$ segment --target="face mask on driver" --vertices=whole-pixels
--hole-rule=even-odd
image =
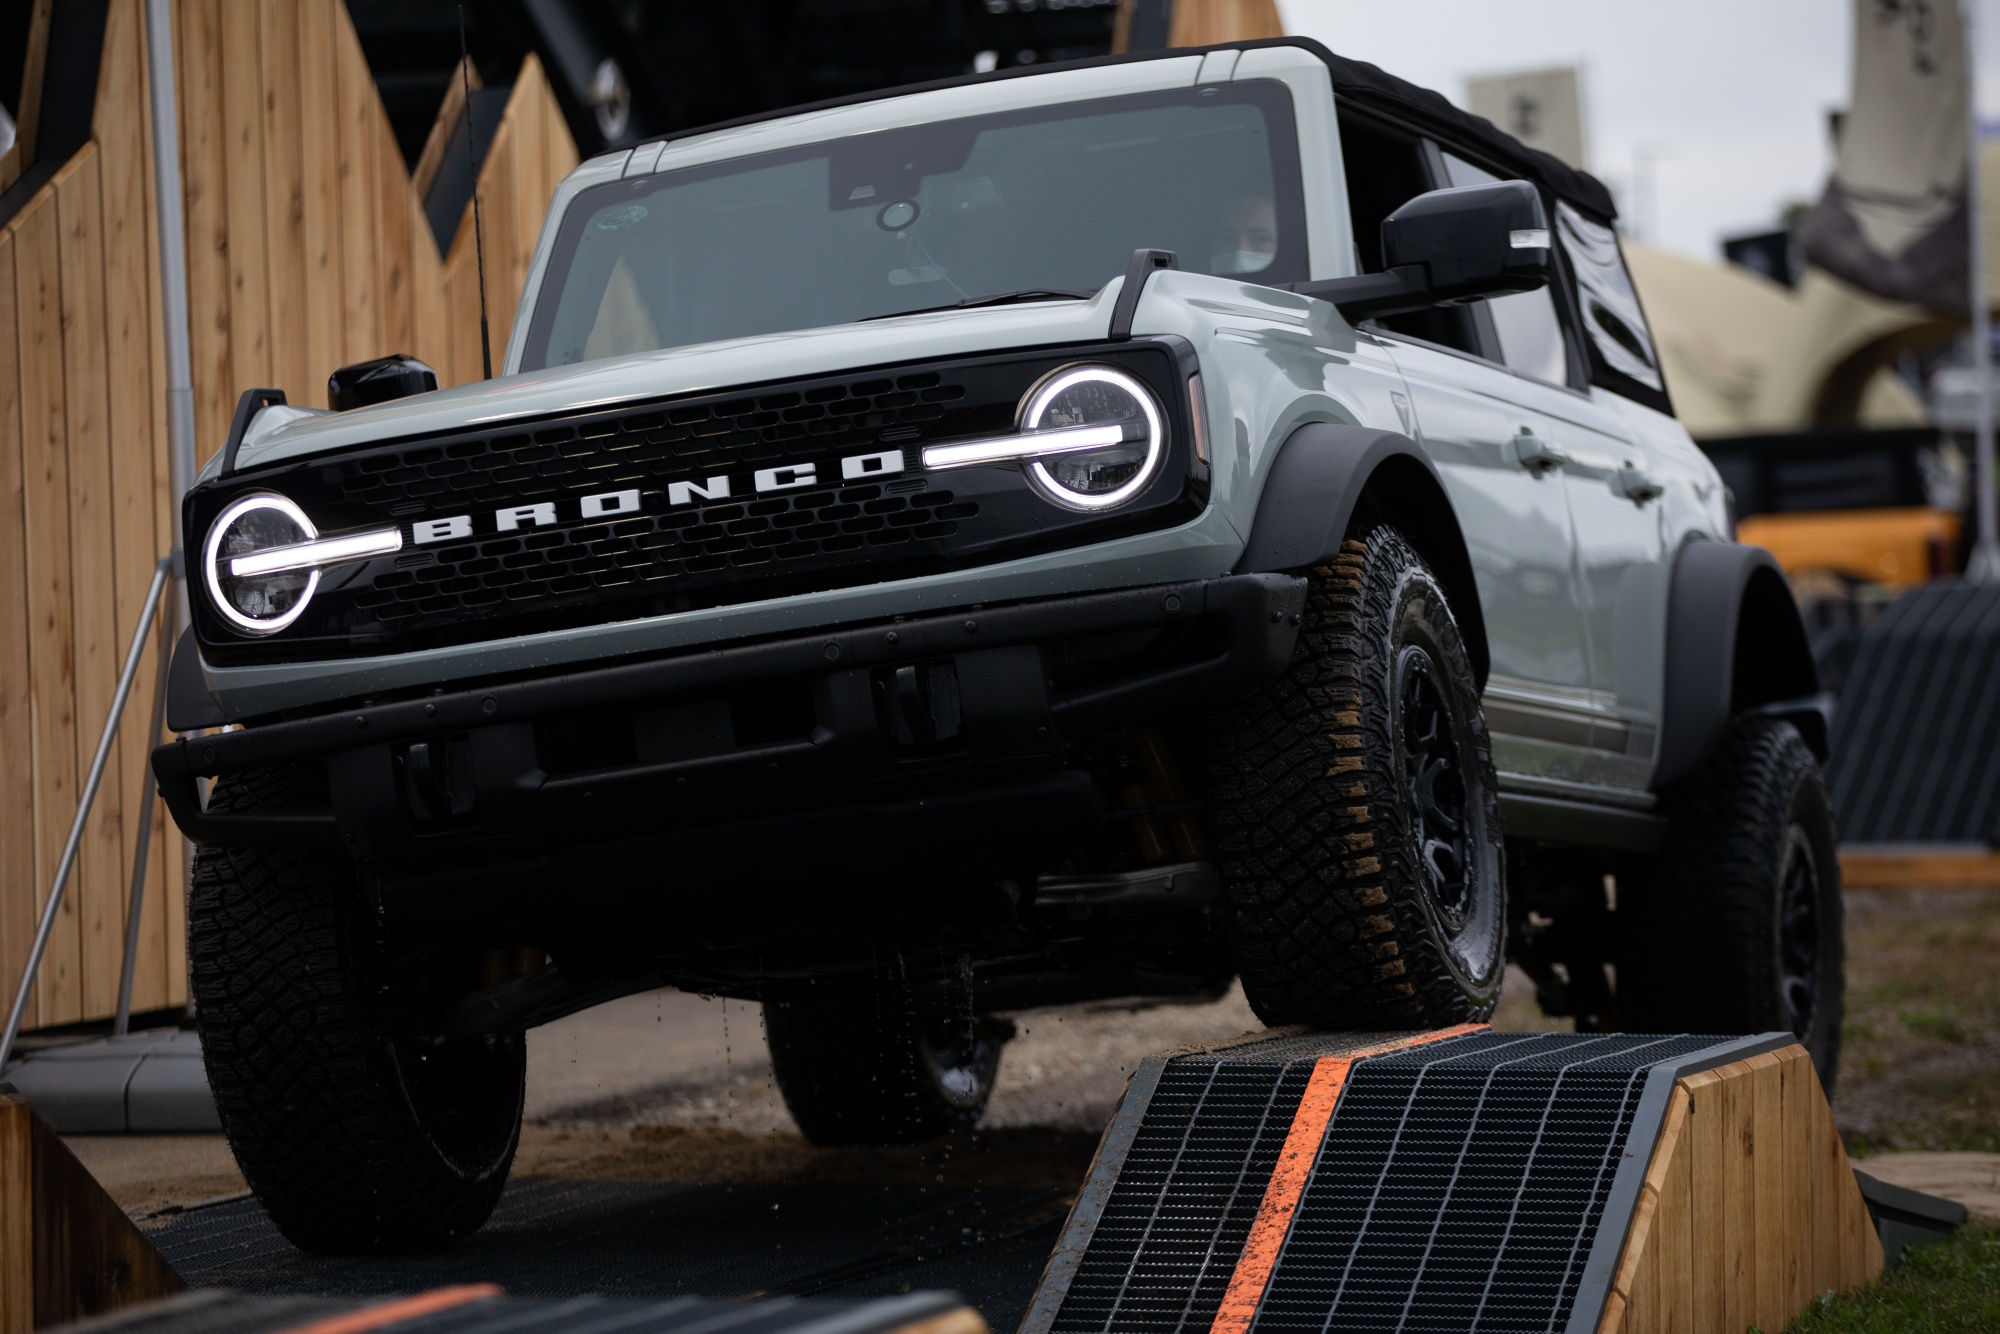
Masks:
[[[1275,257],[1269,253],[1241,249],[1231,251],[1217,252],[1211,256],[1210,265],[1212,273],[1220,275],[1249,274],[1259,272],[1270,266]]]

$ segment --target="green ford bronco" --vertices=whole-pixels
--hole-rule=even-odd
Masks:
[[[1842,1010],[1840,903],[1817,679],[1789,587],[1766,552],[1734,544],[1727,490],[1675,418],[1602,184],[1377,69],[1290,39],[1017,69],[868,95],[687,133],[585,162],[556,191],[497,378],[440,391],[422,364],[396,357],[335,372],[329,413],[250,390],[229,439],[185,499],[194,622],[172,665],[171,741],[153,764],[196,857],[189,945],[200,1031],[222,1122],[249,1181],[294,1242],[323,1250],[432,1246],[477,1228],[497,1200],[519,1137],[527,1028],[659,985],[762,1001],[778,1087],[815,1143],[920,1141],[979,1118],[1016,1010],[1105,998],[1214,999],[1237,979],[1264,1022],[1391,1031],[1486,1019],[1512,958],[1549,1012],[1601,1029],[1797,1033],[1831,1079]]]

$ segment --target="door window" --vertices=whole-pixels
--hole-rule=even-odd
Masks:
[[[1384,271],[1379,232],[1384,218],[1405,202],[1435,187],[1423,139],[1370,117],[1343,109],[1338,120],[1358,269],[1366,274]],[[1470,306],[1446,306],[1384,318],[1374,323],[1386,330],[1476,356],[1484,354],[1479,325]]]
[[[1568,380],[1568,351],[1552,292],[1546,287],[1537,290],[1492,298],[1481,303],[1492,319],[1499,360],[1512,370],[1549,383],[1562,384]],[[1502,178],[1448,152],[1443,154],[1448,182],[1454,187],[1496,183]]]

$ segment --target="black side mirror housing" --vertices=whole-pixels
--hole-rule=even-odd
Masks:
[[[337,412],[384,402],[416,394],[434,391],[439,387],[437,375],[428,365],[408,356],[392,355],[343,367],[333,372],[328,381],[329,406]]]
[[[1333,302],[1352,321],[1538,289],[1547,283],[1552,270],[1551,237],[1546,212],[1536,187],[1525,181],[1502,182],[1435,190],[1406,201],[1382,222],[1381,233],[1385,272],[1295,285],[1293,291]]]

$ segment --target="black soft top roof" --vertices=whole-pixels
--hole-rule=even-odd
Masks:
[[[1185,48],[1174,48],[1015,68],[886,88],[673,131],[644,142],[672,141],[719,130],[934,89],[1042,75],[1056,71],[1203,54],[1207,52],[1293,46],[1308,51],[1328,65],[1336,97],[1385,112],[1419,130],[1433,133],[1502,165],[1606,224],[1616,218],[1616,207],[1602,182],[1545,152],[1528,147],[1487,120],[1461,110],[1439,94],[1395,77],[1371,64],[1338,56],[1316,40],[1302,37],[1283,37]]]
[[[1544,151],[1530,148],[1489,121],[1458,108],[1441,95],[1388,74],[1375,65],[1337,55],[1309,38],[1284,38],[1260,42],[1253,45],[1295,45],[1312,51],[1328,63],[1337,97],[1382,110],[1419,129],[1428,130],[1508,166],[1585,213],[1608,224],[1618,216],[1609,191],[1599,180]]]

